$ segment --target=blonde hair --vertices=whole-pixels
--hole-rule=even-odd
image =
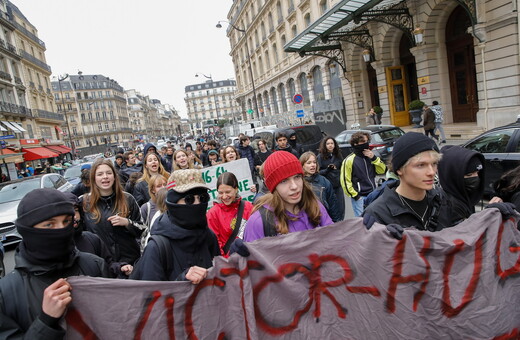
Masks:
[[[149,182],[152,175],[146,166],[147,161],[149,157],[154,156],[157,158],[158,164],[158,174],[160,174],[166,181],[170,174],[166,171],[162,165],[160,156],[159,156],[155,153],[149,153],[144,157],[143,162],[143,176],[138,180],[139,182],[144,181]]]
[[[166,198],[168,191],[168,189],[166,188],[162,188],[158,190],[155,196],[155,201],[157,210],[161,212],[161,213],[165,213],[167,211]]]
[[[425,152],[427,152],[435,161],[439,162],[442,158],[442,154],[436,151],[432,150],[429,150],[422,152],[411,157],[401,166],[401,168],[394,172],[397,174],[397,171],[401,170],[401,171],[406,167],[413,161],[418,161],[421,159],[421,155]],[[395,170],[391,169],[389,170],[393,171]]]
[[[176,160],[176,156],[181,152],[185,154],[185,155],[188,160],[188,169],[193,169],[194,167],[194,165],[193,160],[191,160],[189,159],[189,155],[187,151],[183,149],[178,149],[180,150],[176,150],[173,155],[173,169],[176,170],[182,170],[178,165]],[[168,182],[170,182],[169,180]]]
[[[319,166],[316,155],[311,151],[307,151],[302,154],[299,159],[302,166],[302,168],[303,168],[306,162],[313,156],[316,162],[316,172],[314,173],[319,173]],[[304,172],[305,174],[305,169]]]
[[[165,178],[160,174],[153,174],[147,182],[148,186],[148,190],[151,200],[156,203],[156,194],[158,194],[154,192],[155,186],[159,181],[163,181],[166,185],[167,183],[167,179]]]

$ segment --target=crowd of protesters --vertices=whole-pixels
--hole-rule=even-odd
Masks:
[[[268,150],[266,140],[257,140],[255,151],[248,136],[241,135],[237,145],[221,145],[215,140],[200,140],[194,143],[169,144],[159,149],[149,142],[141,151],[118,151],[114,162],[103,157],[81,167],[81,181],[70,195],[51,189],[36,189],[25,196],[19,204],[16,228],[23,237],[15,255],[15,269],[0,281],[0,338],[15,336],[36,339],[63,339],[65,332],[59,323],[71,301],[71,287],[66,278],[73,275],[86,275],[122,279],[169,281],[182,280],[197,284],[204,280],[215,256],[228,256],[235,252],[243,256],[249,256],[247,243],[262,238],[328,226],[345,218],[345,195],[351,197],[356,217],[361,215],[368,230],[376,222],[385,224],[390,236],[400,239],[407,228],[435,231],[454,226],[469,217],[483,194],[484,162],[482,155],[456,146],[445,146],[441,151],[435,142],[423,134],[408,132],[395,143],[391,161],[386,165],[369,147],[370,135],[360,131],[352,136],[353,153],[343,160],[335,138],[324,137],[317,154],[304,150],[293,134],[277,133],[275,150]],[[209,189],[202,175],[202,168],[232,162],[247,158],[248,168],[255,183],[252,190],[256,195],[253,203],[241,198],[237,177],[230,171],[218,175],[216,189],[218,200],[210,207]],[[488,207],[498,208],[505,219],[517,214],[520,193],[519,169],[515,169],[496,184],[497,195]],[[381,187],[376,186],[375,177],[386,173],[390,179]]]

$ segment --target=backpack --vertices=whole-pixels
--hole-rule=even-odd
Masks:
[[[162,267],[166,269],[166,273],[168,277],[173,270],[173,251],[170,245],[170,242],[168,238],[162,235],[153,235],[149,237],[148,242],[153,241],[157,244],[159,251],[159,255]],[[140,265],[140,258],[134,264],[134,268],[130,276],[131,279],[139,280],[142,276],[142,265]],[[166,263],[163,261],[166,260]]]

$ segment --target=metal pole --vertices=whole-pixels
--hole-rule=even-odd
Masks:
[[[76,156],[75,145],[72,139],[72,137],[70,131],[70,127],[67,114],[65,108],[65,98],[64,98],[62,89],[61,82],[69,77],[68,73],[63,77],[59,77],[58,75],[58,80],[60,92],[62,99],[63,110],[65,118],[69,140],[70,146],[71,144],[72,154],[72,160],[74,160],[75,156]]]

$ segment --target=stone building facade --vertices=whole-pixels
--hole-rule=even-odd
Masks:
[[[489,129],[515,120],[519,112],[520,75],[518,20],[518,4],[516,0],[381,0],[338,1],[322,0],[238,0],[233,2],[227,18],[231,24],[227,29],[237,81],[236,99],[241,103],[242,113],[252,109],[256,118],[278,124],[295,122],[295,109],[292,99],[295,93],[303,94],[305,119],[313,119],[312,103],[341,96],[346,112],[346,127],[356,123],[365,124],[365,113],[373,106],[381,106],[383,110],[383,123],[404,126],[411,125],[408,104],[416,98],[430,105],[434,99],[439,101],[445,112],[445,123],[474,124],[475,130]]]
[[[209,80],[203,83],[188,85],[185,88],[185,101],[187,109],[187,113],[188,117],[191,122],[193,131],[201,131],[206,127],[214,126],[220,120],[226,120],[231,123],[240,121],[245,118],[245,112],[243,116],[235,99],[236,80],[228,80],[217,81]]]

